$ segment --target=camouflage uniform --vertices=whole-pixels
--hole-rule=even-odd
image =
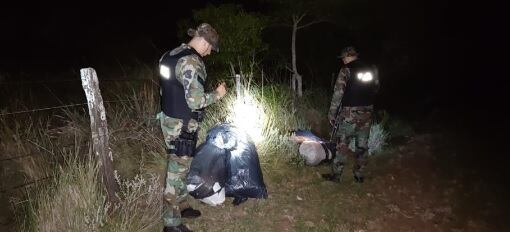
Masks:
[[[165,226],[176,226],[181,224],[181,209],[189,207],[187,200],[188,195],[185,182],[185,177],[188,172],[192,158],[189,156],[178,156],[174,154],[167,154],[167,166],[165,174],[164,206],[162,218]],[[204,63],[198,55],[193,54],[182,57],[178,61],[175,70],[177,80],[184,86],[185,96],[188,107],[193,110],[201,109],[214,103],[221,98],[217,92],[204,93],[204,87],[200,82],[204,83],[207,75]],[[183,125],[183,119],[169,117],[162,112],[157,115],[160,120],[165,143],[168,149],[174,149],[173,145],[171,145],[171,141],[177,139],[183,128],[189,132],[194,132],[198,130],[199,124],[196,120],[190,119],[187,125]],[[179,53],[184,49],[191,48],[187,45],[183,44],[170,52],[171,55]],[[197,80],[202,77],[202,81]]]
[[[363,177],[363,168],[367,165],[366,156],[368,152],[368,141],[371,123],[373,107],[372,105],[366,106],[357,106],[341,107],[342,100],[346,87],[349,83],[349,78],[353,78],[349,74],[349,69],[345,67],[340,70],[334,87],[334,91],[329,111],[328,118],[331,121],[338,121],[338,130],[335,136],[337,144],[336,155],[333,161],[332,170],[333,175],[338,176],[342,174],[346,160],[346,156],[349,151],[348,146],[354,138],[355,150],[354,152],[356,161],[353,170],[355,177]],[[337,116],[336,114],[337,110],[340,106],[341,108]]]

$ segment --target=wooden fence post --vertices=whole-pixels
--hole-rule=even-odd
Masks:
[[[109,137],[105,110],[99,87],[97,75],[93,68],[84,68],[80,70],[82,85],[86,95],[90,117],[92,140],[92,150],[97,159],[100,166],[100,173],[108,195],[108,201],[113,202],[117,202],[118,200],[115,194],[119,189],[119,187],[114,177],[113,166],[113,160],[112,151],[109,145]]]

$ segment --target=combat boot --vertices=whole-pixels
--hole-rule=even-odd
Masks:
[[[181,211],[181,217],[183,218],[187,218],[191,219],[196,218],[200,216],[201,216],[201,212],[190,207],[186,208]]]
[[[363,172],[363,166],[356,166],[354,170],[353,169],[353,174],[355,182],[358,183],[363,183],[364,181],[364,176],[362,170]]]
[[[340,178],[343,172],[344,167],[344,163],[342,162],[336,162],[336,164],[334,159],[332,166],[331,167],[331,173],[326,174],[322,174],[322,178],[328,181],[332,181],[333,182],[338,183],[340,182]]]
[[[233,205],[237,206],[244,202],[248,200],[248,197],[242,196],[238,196],[234,197],[234,199],[232,203]]]
[[[191,230],[184,225],[182,224],[178,225],[180,226],[166,227],[164,227],[163,232],[192,232],[192,230]]]
[[[356,183],[363,183],[364,181],[364,177],[362,176],[356,176],[355,174],[354,178]]]
[[[333,181],[331,182],[339,183],[340,181],[340,175],[336,174],[322,174],[322,178],[328,181]]]
[[[363,183],[364,181],[364,170],[366,166],[367,162],[367,160],[365,159],[367,151],[367,149],[358,147],[356,153],[356,163],[353,168],[353,173],[354,179],[356,183]]]

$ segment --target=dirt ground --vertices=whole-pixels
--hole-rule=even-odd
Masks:
[[[504,231],[510,224],[505,217],[505,211],[509,206],[504,186],[498,183],[505,179],[496,172],[483,171],[484,164],[479,164],[476,150],[465,151],[469,144],[456,143],[452,141],[452,135],[421,133],[394,143],[385,153],[370,157],[366,182],[362,184],[355,183],[350,172],[351,160],[340,184],[321,180],[320,174],[328,172],[329,166],[325,164],[314,167],[292,165],[284,162],[278,163],[264,163],[264,158],[261,159],[265,182],[268,188],[269,198],[264,200],[251,199],[239,206],[232,206],[230,197],[222,206],[211,207],[192,199],[192,205],[202,211],[203,216],[197,219],[184,222],[196,231],[384,231]],[[13,215],[6,211],[8,207],[2,207],[0,231],[14,231]],[[9,204],[7,198],[2,198],[2,204]]]
[[[320,174],[329,171],[329,165],[322,165],[315,167],[299,167],[283,164],[273,167],[262,165],[269,194],[269,198],[265,200],[250,200],[236,207],[231,204],[232,199],[228,198],[224,205],[217,207],[211,207],[194,201],[194,206],[203,211],[203,216],[197,219],[186,221],[191,228],[198,231],[389,231],[504,231],[509,222],[504,221],[504,205],[506,201],[502,192],[486,181],[477,170],[468,168],[464,165],[456,165],[459,154],[443,135],[435,134],[421,134],[402,141],[392,149],[383,154],[371,158],[368,170],[368,177],[363,185],[355,183],[348,168],[340,184],[321,180]]]

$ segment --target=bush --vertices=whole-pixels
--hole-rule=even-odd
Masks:
[[[116,175],[120,190],[117,194],[120,201],[112,205],[106,201],[106,195],[98,180],[98,168],[94,161],[90,159],[84,162],[78,161],[77,156],[55,173],[55,182],[47,186],[31,200],[32,204],[28,212],[30,216],[24,223],[22,231],[97,231],[101,230],[112,231],[146,231],[159,224],[162,210],[162,188],[158,177],[154,175],[149,175],[145,178],[139,175],[130,180],[122,180]]]
[[[382,152],[387,144],[387,140],[389,137],[389,135],[385,130],[382,124],[380,123],[373,123],[370,129],[370,134],[368,142],[368,154],[371,155],[377,154]]]
[[[379,121],[383,128],[381,128],[385,130],[388,132],[389,138],[387,139],[392,139],[406,137],[410,136],[414,134],[414,130],[410,123],[402,119],[395,117],[390,117],[390,116],[388,112],[384,110],[377,112],[376,117],[376,118],[380,118]]]
[[[255,57],[260,55],[260,52],[265,50],[267,46],[262,40],[261,32],[268,22],[264,16],[244,11],[241,6],[230,4],[223,4],[218,6],[210,5],[204,8],[193,11],[193,21],[182,21],[178,23],[179,31],[179,35],[185,42],[189,39],[187,32],[187,28],[194,28],[201,23],[206,22],[211,24],[218,33],[220,37],[219,43],[220,52],[213,55],[207,58],[208,62],[208,73],[227,75],[229,65],[232,61],[237,64],[241,61],[251,60]],[[249,63],[244,63],[241,68],[248,69]],[[216,74],[207,79],[215,81]]]

